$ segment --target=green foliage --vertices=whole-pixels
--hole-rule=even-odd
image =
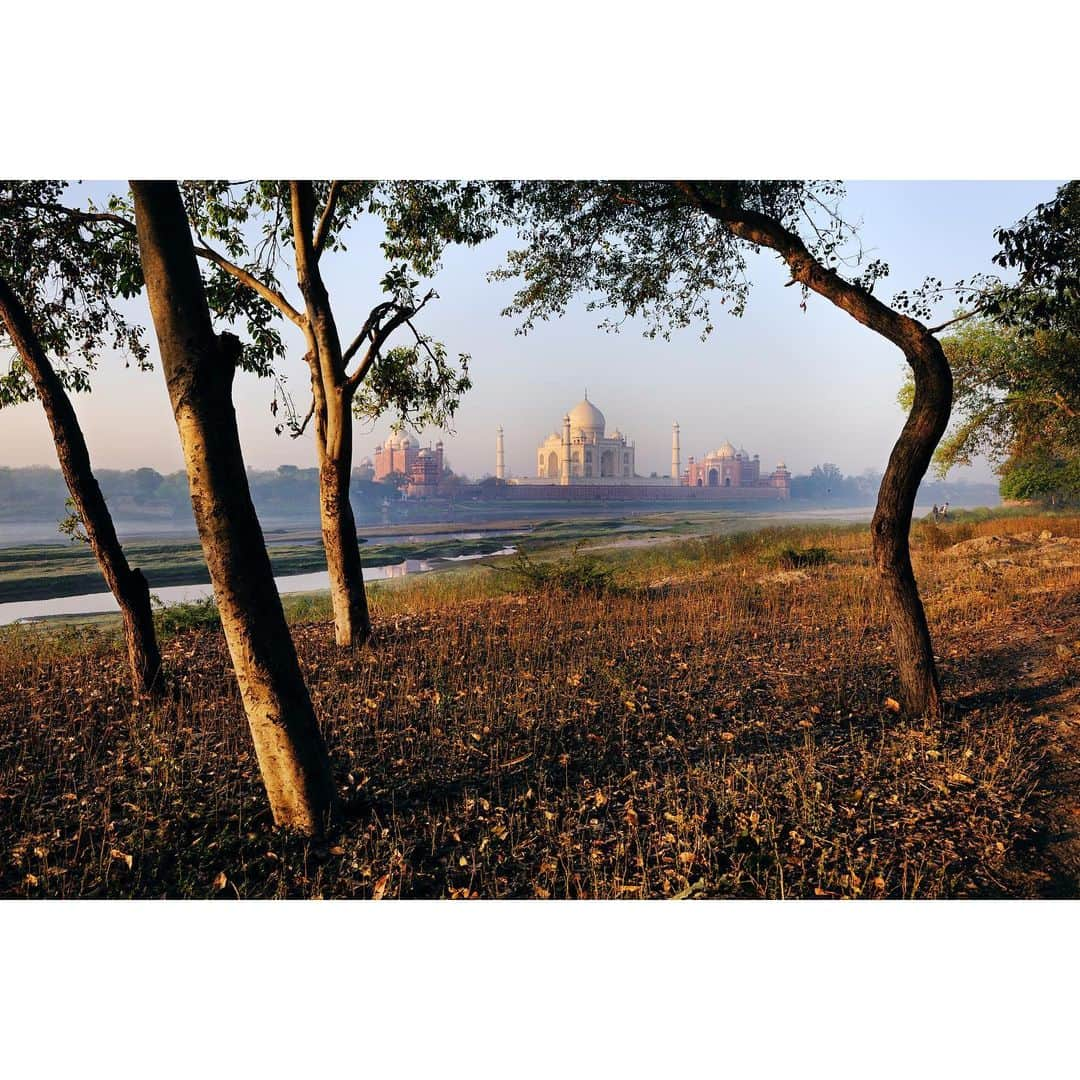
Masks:
[[[506,264],[493,277],[520,280],[520,288],[504,314],[522,317],[519,332],[528,332],[537,320],[561,315],[576,294],[588,295],[587,309],[613,312],[601,325],[616,331],[626,318],[643,318],[645,335],[667,337],[672,331],[697,323],[705,337],[712,329],[711,309],[715,303],[741,316],[750,293],[746,258],[754,246],[734,236],[728,226],[705,213],[673,182],[584,181],[580,182],[521,182],[496,185],[501,204],[518,229],[525,246],[509,253]],[[730,181],[695,185],[718,203],[730,209],[760,214],[801,236],[808,249],[830,269],[839,265],[855,231],[840,218],[837,207],[844,189],[838,183],[811,181]],[[879,260],[870,272],[869,286],[888,270]]]
[[[1003,323],[1023,330],[1037,329],[1080,334],[1080,181],[1073,180],[1061,186],[1052,201],[1037,206],[1011,229],[1000,229],[994,234],[1002,248],[993,260],[1000,266],[1017,270],[1019,274],[1017,282],[998,291],[984,310]]]
[[[416,273],[434,273],[447,242],[476,242],[491,233],[490,212],[480,184],[353,181],[312,181],[312,193],[321,221],[326,210],[323,251],[345,251],[349,232],[365,215],[382,218],[387,234],[382,248],[394,262],[380,284],[387,299],[375,305],[350,347],[342,349],[344,365],[355,359],[359,389],[354,400],[355,415],[370,419],[394,410],[398,424],[446,426],[470,384],[467,375],[468,355],[459,355],[460,375],[448,362],[445,347],[415,329],[412,319],[434,294],[418,299]],[[292,269],[294,241],[290,185],[282,181],[188,181],[182,186],[188,216],[203,248],[215,250],[275,294],[284,295],[280,278]],[[275,429],[298,437],[306,423],[275,367],[283,355],[282,312],[236,275],[214,263],[207,276],[207,294],[214,312],[245,331],[245,367],[275,380],[272,415],[283,414]],[[412,332],[413,344],[385,349],[385,339],[401,326]]]
[[[91,204],[77,208],[66,181],[0,181],[0,274],[25,308],[38,337],[67,392],[87,392],[100,355],[105,349],[114,349],[144,369],[150,367],[144,327],[131,321],[116,305],[117,298],[135,296],[143,282],[134,231],[113,209],[100,210]],[[0,375],[0,408],[34,399],[35,391],[28,372],[17,358]],[[0,347],[7,342],[6,334],[0,324]]]
[[[522,545],[504,567],[491,567],[494,573],[506,575],[518,586],[533,591],[544,591],[554,588],[573,594],[601,595],[615,590],[614,569],[595,556],[583,553],[578,544],[570,557],[547,561],[536,561]]]
[[[78,543],[89,544],[89,538],[85,530],[84,522],[75,502],[69,496],[65,501],[65,505],[68,511],[67,516],[58,523],[58,529],[61,534],[68,536],[72,543]]]
[[[154,607],[154,617],[155,629],[160,640],[194,629],[216,629],[221,627],[219,611],[212,596],[202,600],[181,604],[164,605],[157,596],[151,596],[151,601]]]
[[[1080,498],[1080,458],[1075,457],[1065,458],[1037,454],[1010,460],[1003,471],[1001,486],[1001,494],[1008,499],[1045,501],[1055,505],[1074,502]]]
[[[954,421],[935,454],[935,469],[942,477],[955,465],[968,465],[981,454],[997,464],[1004,477],[1014,468],[1013,459],[1067,457],[1080,453],[1080,335],[1039,329],[1025,331],[984,318],[975,318],[962,324],[942,342],[954,376]],[[910,396],[912,386],[909,379],[900,397]]]

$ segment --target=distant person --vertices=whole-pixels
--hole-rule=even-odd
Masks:
[[[943,506],[941,511],[942,519],[946,519],[948,515],[949,509],[949,503],[950,502],[946,501]]]
[[[932,508],[932,514],[934,522],[937,523],[939,519],[939,508],[935,502]]]

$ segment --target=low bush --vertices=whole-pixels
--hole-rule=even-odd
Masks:
[[[154,606],[154,620],[157,633],[162,640],[190,630],[220,628],[220,617],[215,600],[211,597],[188,603],[165,605],[157,596],[152,596],[151,600]]]
[[[817,546],[802,548],[786,545],[767,553],[763,561],[770,565],[785,569],[802,569],[824,565],[835,560],[833,555],[828,548]]]
[[[599,595],[613,591],[615,586],[614,568],[596,556],[584,554],[577,546],[570,557],[551,561],[536,561],[522,546],[505,567],[492,567],[494,572],[507,575],[520,587],[538,591],[554,587],[568,593]]]

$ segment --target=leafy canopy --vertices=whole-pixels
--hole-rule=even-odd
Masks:
[[[131,321],[117,301],[136,296],[143,284],[134,233],[125,223],[90,203],[79,212],[64,201],[70,194],[67,182],[45,181],[0,181],[0,274],[25,308],[42,347],[67,392],[85,392],[90,390],[90,378],[104,349],[113,348],[144,369],[150,367],[143,325]],[[14,355],[0,374],[0,407],[35,399],[34,385],[21,360]],[[0,348],[11,346],[0,323]]]
[[[448,243],[476,243],[493,233],[495,226],[482,185],[470,183],[394,181],[314,181],[312,186],[316,205],[326,211],[325,221],[320,213],[321,250],[345,251],[350,230],[365,214],[380,217],[384,229],[383,254],[393,264],[381,283],[387,315],[419,310],[414,273],[430,276],[436,272]],[[294,241],[289,184],[285,181],[251,181],[236,183],[221,181],[185,181],[182,191],[188,216],[201,248],[218,253],[284,300],[283,275],[291,269]],[[446,424],[457,408],[458,399],[469,387],[466,354],[459,355],[460,374],[454,371],[443,346],[414,331],[415,344],[381,351],[360,385],[364,389],[354,401],[356,415],[373,417],[393,408],[398,414],[398,425]],[[280,400],[285,409],[286,426],[296,435],[304,427],[274,367],[284,353],[282,311],[218,262],[210,260],[206,289],[213,311],[245,329],[249,369],[277,380],[272,410],[277,415]]]
[[[512,251],[494,278],[520,280],[521,286],[504,314],[522,317],[519,332],[527,332],[538,320],[560,315],[579,292],[587,297],[587,309],[612,312],[600,325],[614,331],[628,318],[643,318],[646,336],[669,336],[672,331],[699,323],[704,338],[713,330],[712,308],[715,303],[737,316],[744,313],[750,290],[746,256],[759,249],[704,212],[672,181],[505,182],[494,186],[502,216],[517,227],[523,245]],[[695,185],[723,205],[763,214],[800,238],[814,257],[826,267],[852,266],[862,261],[854,227],[843,220],[839,212],[842,184],[822,181],[729,181]],[[889,272],[886,264],[875,259],[855,281],[869,289]]]

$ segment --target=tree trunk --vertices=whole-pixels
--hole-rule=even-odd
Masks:
[[[322,278],[314,238],[315,204],[311,181],[290,181],[290,191],[298,285],[304,298],[308,324],[308,361],[311,369],[320,473],[320,514],[335,625],[336,644],[350,647],[365,642],[370,635],[370,620],[354,517],[349,496],[352,464],[352,387],[347,380],[341,344],[327,289]]]
[[[137,694],[151,692],[157,685],[161,672],[161,658],[154,628],[148,584],[141,571],[130,567],[119,541],[106,503],[92,470],[88,449],[70,398],[43,350],[24,307],[4,280],[0,277],[0,314],[8,333],[33,381],[51,429],[61,470],[103,575],[120,608],[128,653],[133,691]]]
[[[321,525],[334,615],[336,643],[342,647],[363,644],[370,637],[371,627],[354,516],[349,495],[351,475],[352,438],[351,395],[344,387],[331,390],[325,402],[325,417],[317,417],[316,432],[319,460]]]
[[[233,335],[214,333],[180,194],[175,182],[131,182],[142,265],[166,380],[184,453],[195,519],[275,823],[313,835],[323,832],[334,812],[336,803],[328,756],[287,626],[261,529],[251,500],[231,394],[240,345]]]
[[[918,487],[930,464],[934,450],[948,425],[952,398],[952,375],[940,343],[924,330],[921,341],[909,345],[904,352],[915,373],[915,395],[911,410],[891,454],[882,481],[871,526],[873,558],[882,580],[900,676],[900,702],[906,714],[940,719],[943,712],[942,696],[929,630],[911,563],[909,539],[913,509]]]
[[[881,486],[871,528],[874,560],[882,581],[895,649],[902,708],[910,715],[942,718],[942,698],[929,630],[910,559],[909,536],[914,501],[937,444],[947,428],[952,406],[952,374],[940,343],[923,324],[888,307],[862,287],[846,280],[816,259],[798,236],[773,217],[726,202],[723,187],[682,181],[674,185],[691,204],[725,225],[733,234],[749,242],[776,251],[786,262],[794,280],[814,291],[899,347],[914,372],[915,394],[912,409],[891,454]]]

